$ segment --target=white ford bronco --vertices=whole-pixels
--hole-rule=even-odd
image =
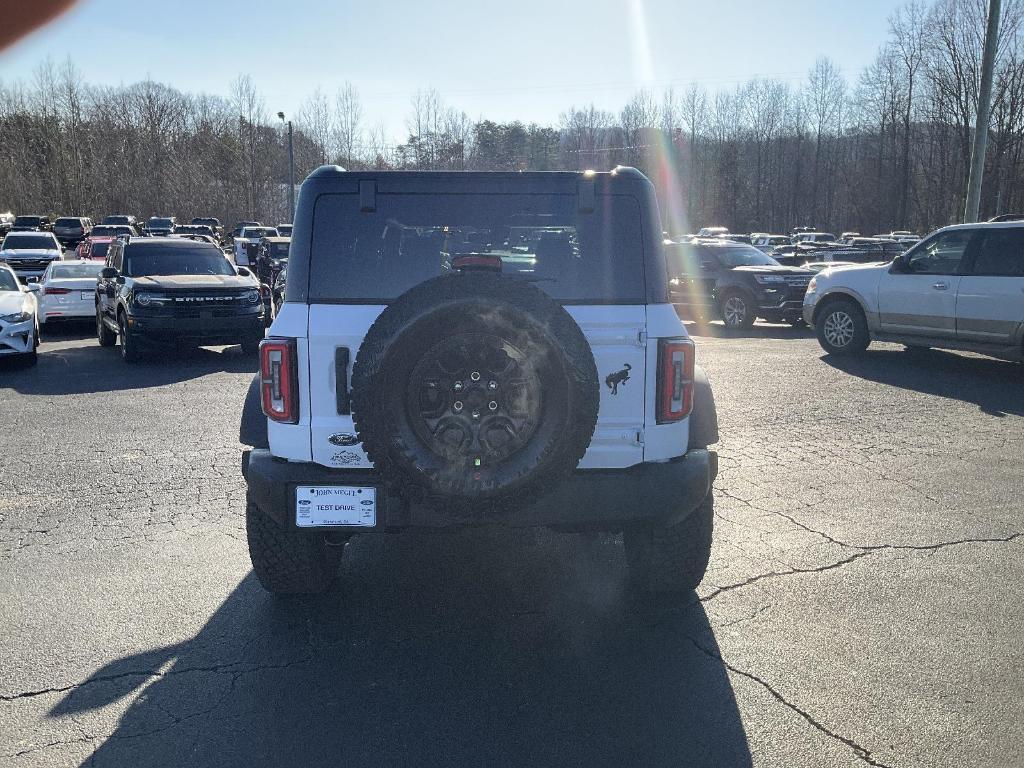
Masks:
[[[638,170],[620,167],[608,173],[352,172],[322,166],[303,183],[297,207],[284,303],[260,348],[260,371],[245,402],[240,433],[248,495],[246,518],[250,555],[259,582],[272,593],[313,593],[329,587],[350,537],[409,528],[492,524],[548,527],[558,531],[621,531],[631,577],[639,591],[692,591],[706,572],[713,530],[712,485],[717,473],[718,420],[710,386],[695,362],[694,347],[670,302],[661,226],[653,185]]]

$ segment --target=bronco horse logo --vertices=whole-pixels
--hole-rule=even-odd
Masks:
[[[612,395],[618,395],[618,388],[620,384],[624,385],[628,381],[630,377],[629,373],[631,369],[631,365],[626,362],[622,370],[609,374],[605,379],[605,383],[610,389]]]

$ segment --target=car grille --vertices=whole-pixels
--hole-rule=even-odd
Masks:
[[[235,315],[242,311],[250,311],[256,306],[246,302],[244,298],[250,291],[193,291],[168,294],[170,301],[162,305],[163,310],[174,317],[191,318],[201,317],[201,312],[207,310],[213,310],[213,317],[225,317]]]
[[[51,263],[51,259],[14,259],[8,258],[6,264],[16,271],[21,270],[45,270],[47,266]]]

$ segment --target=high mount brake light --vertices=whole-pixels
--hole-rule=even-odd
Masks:
[[[71,289],[58,287],[45,287],[43,291],[44,295],[65,295],[71,293]]]
[[[657,423],[661,424],[679,421],[688,416],[692,409],[694,384],[695,347],[692,340],[683,338],[660,339],[658,348],[657,399]]]
[[[260,361],[261,399],[263,412],[269,419],[282,423],[297,423],[299,414],[296,344],[294,339],[270,337],[260,342]]]

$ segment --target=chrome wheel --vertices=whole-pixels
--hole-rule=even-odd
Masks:
[[[850,314],[844,310],[838,309],[829,314],[824,321],[822,332],[827,342],[835,348],[843,348],[850,344],[855,334],[855,326],[854,321]]]
[[[736,296],[731,296],[724,302],[722,310],[723,318],[726,325],[730,327],[737,327],[742,325],[746,319],[747,315],[747,305],[743,298]]]

